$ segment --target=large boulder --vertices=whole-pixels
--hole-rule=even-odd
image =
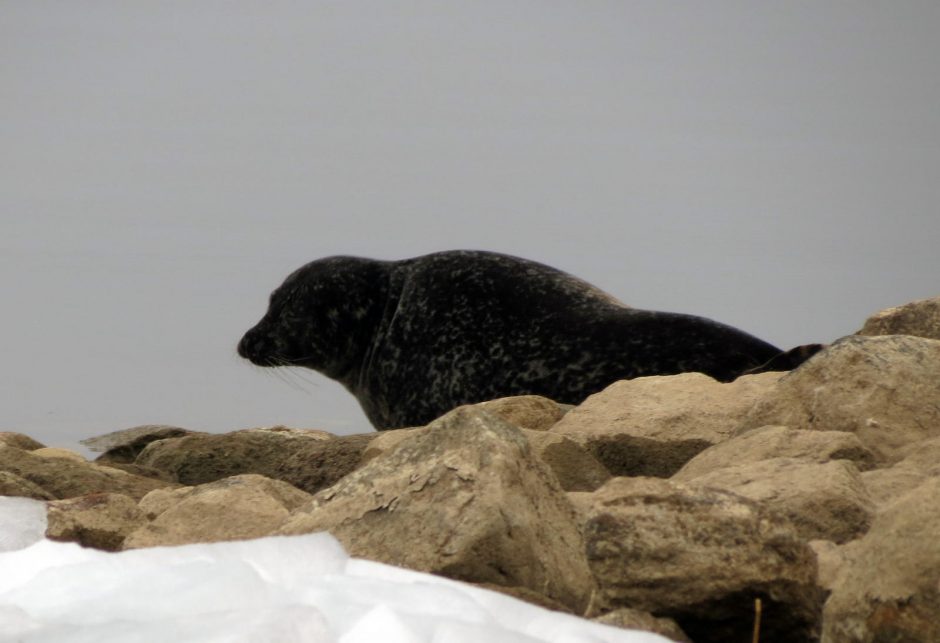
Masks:
[[[126,495],[137,500],[154,489],[175,485],[171,482],[135,475],[105,466],[67,458],[37,456],[31,452],[7,446],[0,446],[0,471],[5,471],[27,480],[58,499],[70,498],[87,494],[108,492]]]
[[[931,478],[880,513],[869,531],[857,544],[834,584],[831,595],[825,606],[823,641],[829,643],[896,641],[911,642],[940,641],[940,516],[940,478]]]
[[[844,460],[836,460],[820,464],[793,458],[772,458],[718,469],[696,476],[677,474],[672,480],[733,492],[786,515],[801,536],[807,540],[820,539],[841,543],[862,536],[871,524],[874,506],[854,464]]]
[[[781,376],[780,372],[743,376],[730,383],[721,383],[702,373],[685,373],[671,376],[651,376],[616,382],[567,413],[550,431],[566,436],[584,445],[613,475],[669,477],[701,451],[728,438],[755,401],[769,390]]]
[[[376,437],[376,433],[336,437],[324,432],[275,428],[242,430],[224,434],[200,434],[153,442],[146,446],[137,458],[136,464],[165,471],[185,485],[198,485],[236,475],[251,473],[285,481],[302,490],[313,493],[333,484],[358,466],[365,447]]]
[[[868,318],[863,327],[857,334],[869,336],[904,334],[940,340],[940,297],[915,301],[896,307],[888,308],[877,313]]]
[[[268,535],[288,517],[291,511],[309,501],[311,496],[282,481],[272,480],[256,474],[244,474],[197,486],[151,493],[140,502],[141,509],[151,520],[128,535],[123,544],[124,549],[256,538]]]
[[[533,454],[530,444],[519,429],[476,407],[460,407],[431,423],[426,431],[420,431],[314,497],[310,504],[294,512],[278,533],[295,534],[328,530],[342,542],[351,555],[471,582],[521,587],[543,594],[580,614],[589,601],[594,585],[584,557],[584,545],[577,526],[574,510],[549,467]]]
[[[580,501],[589,563],[599,586],[597,604],[602,611],[628,607],[674,619],[686,634],[695,642],[750,640],[755,598],[763,601],[762,641],[811,641],[816,636],[822,596],[816,585],[816,562],[812,550],[785,519],[758,504],[729,492],[699,488],[654,478],[615,478],[592,494],[572,494]]]
[[[596,489],[606,482],[611,476],[605,467],[583,447],[567,437],[547,431],[522,429],[522,433],[528,440],[536,456],[549,465],[565,491],[587,491]],[[367,462],[380,455],[394,450],[402,441],[426,431],[430,430],[430,426],[411,429],[385,430],[371,441],[363,453],[362,462]],[[473,405],[485,411],[485,404]]]
[[[773,423],[808,430],[844,431],[852,433],[883,462],[894,462],[902,457],[901,449],[912,443],[940,436],[940,341],[903,335],[874,337],[849,336],[839,340],[784,377],[755,403],[741,424],[739,432]]]

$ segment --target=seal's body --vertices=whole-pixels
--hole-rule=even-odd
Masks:
[[[376,429],[423,425],[458,405],[513,395],[536,394],[574,405],[618,379],[699,371],[726,382],[747,371],[757,372],[761,365],[782,354],[778,348],[729,326],[696,316],[631,309],[586,282],[547,266],[519,258],[482,251],[446,251],[402,261],[380,261],[349,257],[333,257],[311,262],[290,275],[272,295],[268,312],[240,341],[238,354],[261,366],[295,365],[309,367],[341,382],[357,398]]]

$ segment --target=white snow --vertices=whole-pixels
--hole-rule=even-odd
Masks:
[[[0,497],[0,642],[39,643],[237,642],[392,643],[654,643],[668,640],[649,633],[609,627],[544,609],[498,593],[442,578],[347,556],[339,542],[327,533],[108,553],[44,539],[45,505],[37,500]]]

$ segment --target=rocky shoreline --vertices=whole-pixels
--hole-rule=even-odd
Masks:
[[[48,502],[48,537],[109,551],[330,530],[352,555],[458,579],[609,624],[655,631],[676,641],[750,641],[757,613],[762,641],[940,641],[940,355],[940,297],[884,311],[870,318],[859,333],[838,340],[795,371],[744,376],[725,384],[697,373],[619,381],[573,408],[531,395],[458,408],[424,427],[348,436],[274,426],[213,435],[160,426],[139,427],[108,437],[111,447],[93,463],[63,449],[49,449],[20,433],[0,433],[0,495],[29,497]]]

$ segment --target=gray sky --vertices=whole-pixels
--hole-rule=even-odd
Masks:
[[[408,2],[6,2],[0,3],[0,287],[5,305],[0,321],[0,429],[24,431],[52,445],[73,446],[78,439],[143,423],[168,423],[212,432],[279,423],[349,433],[370,429],[355,400],[338,385],[310,371],[297,389],[236,357],[235,342],[264,313],[267,295],[291,270],[310,260],[336,253],[397,259],[449,248],[492,249],[539,260],[583,277],[636,307],[696,313],[730,323],[783,347],[833,339],[856,330],[870,312],[940,293],[940,38],[940,2],[631,2]]]

